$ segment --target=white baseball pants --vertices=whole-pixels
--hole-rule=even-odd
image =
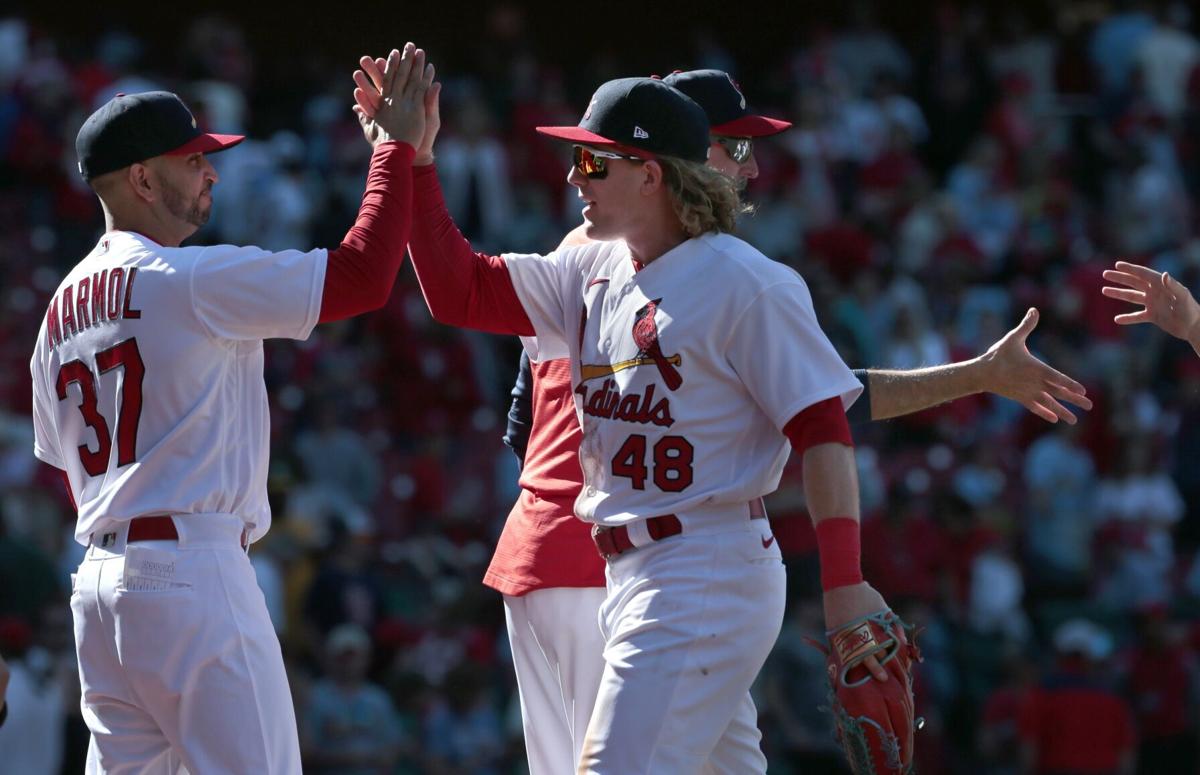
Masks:
[[[242,522],[236,516],[211,514],[174,518],[180,540],[125,543],[125,529],[93,542],[75,577],[71,600],[82,690],[83,716],[92,734],[87,774],[132,775],[167,773],[292,775],[302,772],[296,722],[281,651],[249,559],[240,545]]]
[[[574,772],[604,669],[604,640],[598,622],[598,613],[607,593],[604,587],[585,588],[551,588],[534,591],[522,596],[504,596],[506,619],[519,691],[530,775],[559,775]]]
[[[785,607],[785,573],[779,550],[765,519],[739,520],[725,527],[671,537],[613,558],[608,565],[608,596],[601,609],[601,623],[607,637],[604,655],[606,663],[578,769],[582,775],[691,775],[712,773],[748,775],[767,771],[750,688],[779,634]]]

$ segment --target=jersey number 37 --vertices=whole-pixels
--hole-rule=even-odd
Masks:
[[[123,369],[120,407],[117,422],[117,466],[121,467],[136,461],[136,441],[142,406],[142,386],[145,369],[135,338],[130,338],[96,354],[96,367],[100,376],[116,368]],[[78,451],[84,470],[91,476],[99,476],[107,470],[112,450],[112,437],[108,423],[98,408],[96,388],[98,377],[82,360],[78,359],[65,364],[60,368],[56,382],[57,397],[60,401],[68,399],[68,387],[73,383],[79,386],[81,398],[78,408],[87,426],[94,431],[99,447],[93,451],[87,444],[79,444]]]

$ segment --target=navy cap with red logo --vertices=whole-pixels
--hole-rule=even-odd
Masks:
[[[200,131],[193,115],[177,95],[163,90],[130,94],[119,94],[95,111],[84,123],[77,136],[76,144],[79,172],[87,180],[163,154],[211,153],[227,149],[243,141],[245,136],[213,134]]]
[[[748,109],[745,97],[732,77],[727,72],[711,69],[686,71],[676,71],[664,78],[663,82],[686,94],[701,106],[707,114],[713,134],[734,137],[765,137],[783,132],[792,126],[791,122],[754,114]]]
[[[707,161],[710,143],[708,119],[703,109],[684,93],[657,79],[647,78],[624,78],[606,82],[597,88],[578,127],[536,127],[539,133],[581,145],[612,149],[641,158],[652,159],[659,155],[703,163]]]

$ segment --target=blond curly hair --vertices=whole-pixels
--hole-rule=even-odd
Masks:
[[[742,202],[736,181],[702,163],[687,161],[673,157],[660,157],[656,159],[661,165],[674,210],[687,236],[692,239],[708,232],[722,232],[731,233],[735,230],[737,217],[741,214],[750,212],[752,208]]]

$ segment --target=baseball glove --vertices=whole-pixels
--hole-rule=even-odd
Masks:
[[[855,775],[906,775],[912,772],[914,722],[914,701],[912,687],[912,663],[921,659],[919,650],[906,634],[907,625],[892,611],[886,609],[845,625],[828,634],[830,649],[821,648],[827,654],[827,673],[831,682],[830,707],[835,717],[837,735]],[[874,655],[890,679],[884,683],[874,679],[863,662]]]

